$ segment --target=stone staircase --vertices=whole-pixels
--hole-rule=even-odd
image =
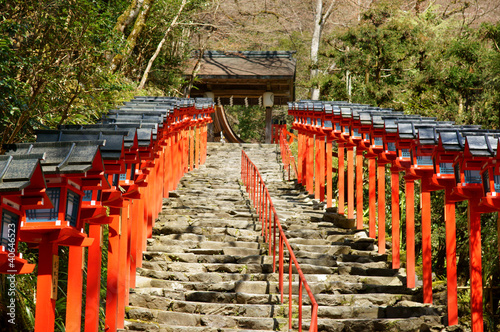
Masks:
[[[285,274],[285,302],[281,305],[278,287],[278,273],[273,273],[272,256],[267,256],[267,245],[261,235],[261,226],[240,180],[240,162],[242,146],[258,167],[267,184],[279,217],[304,273],[319,305],[318,318],[319,331],[440,331],[450,329],[443,326],[445,306],[422,305],[419,291],[406,289],[404,270],[399,271],[388,268],[387,255],[378,255],[373,239],[367,237],[366,232],[351,229],[353,222],[337,214],[335,209],[325,209],[323,204],[312,199],[292,182],[283,181],[274,145],[209,144],[207,164],[184,176],[177,190],[165,200],[163,210],[156,224],[144,256],[143,266],[137,270],[137,287],[130,293],[130,305],[126,311],[126,330],[133,331],[282,331],[298,328],[297,309],[294,304],[293,327],[288,327],[288,276]],[[309,328],[310,306],[304,305],[303,329]],[[298,278],[294,276],[291,289],[297,294]],[[309,299],[304,291],[303,303],[308,305]],[[291,303],[299,303],[296,294]]]

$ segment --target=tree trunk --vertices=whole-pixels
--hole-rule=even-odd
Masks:
[[[117,22],[115,26],[115,30],[119,31],[124,34],[124,30],[135,20],[141,9],[144,2],[144,0],[133,0],[126,10],[123,13],[117,20]]]
[[[115,55],[112,61],[110,69],[113,73],[117,71],[120,66],[126,61],[132,52],[136,44],[137,40],[145,25],[146,20],[149,14],[151,8],[155,0],[143,0],[142,9],[135,22],[132,30],[127,39],[126,44],[124,51],[120,54]]]
[[[312,38],[311,43],[311,67],[310,78],[313,82],[310,93],[311,99],[315,100],[319,98],[320,93],[318,83],[314,81],[318,75],[318,55],[321,36],[323,25],[322,18],[323,4],[323,0],[316,0],[316,11],[314,21],[314,29]]]
[[[312,100],[319,99],[320,91],[319,84],[315,81],[317,78],[319,73],[318,62],[318,56],[321,37],[322,32],[324,25],[331,13],[336,0],[332,0],[328,8],[324,14],[323,11],[323,0],[316,0],[316,9],[314,21],[314,27],[313,34],[311,42],[311,63],[310,78],[312,82],[310,93],[310,96]]]
[[[168,35],[171,30],[177,23],[177,21],[181,14],[188,0],[182,0],[182,2],[176,15],[166,31],[163,38],[162,39],[158,45],[155,51],[155,52],[149,61],[141,80],[138,89],[143,89],[147,79],[149,73],[155,60],[159,54],[165,42]]]

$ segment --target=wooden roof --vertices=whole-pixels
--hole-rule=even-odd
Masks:
[[[233,52],[211,51],[205,51],[200,63],[200,67],[197,76],[198,80],[191,91],[191,97],[201,97],[207,92],[214,93],[216,103],[220,98],[222,104],[230,104],[229,100],[232,96],[234,105],[245,105],[245,97],[250,105],[256,105],[264,92],[273,92],[276,105],[282,105],[295,99],[294,83],[295,77],[296,59],[292,58],[294,51],[237,51]],[[196,56],[189,60],[185,75],[190,76],[198,60]]]

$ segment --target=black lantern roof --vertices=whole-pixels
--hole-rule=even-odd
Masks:
[[[94,124],[92,125],[63,125],[59,126],[60,129],[65,130],[110,130],[121,132],[125,131],[128,133],[124,137],[124,144],[125,148],[129,149],[134,147],[134,145],[138,144],[137,131],[137,125],[133,124]]]
[[[32,177],[42,158],[44,158],[44,153],[39,154],[15,155],[0,155],[0,192],[5,192],[20,191],[30,185]]]
[[[381,118],[384,122],[384,127],[386,132],[389,133],[397,133],[398,129],[398,124],[397,126],[398,121],[405,120],[417,120],[421,118],[421,116],[417,115],[407,115],[399,113],[392,113],[394,114],[385,115]]]
[[[459,151],[463,150],[464,146],[464,141],[462,136],[459,130],[453,130],[451,131],[443,131],[439,132],[439,139],[441,143],[441,144],[445,151]]]
[[[465,144],[472,156],[493,157],[496,153],[498,139],[498,135],[466,135],[465,138]]]
[[[99,151],[99,147],[104,145],[105,141],[100,141],[57,142],[44,142],[9,144],[3,146],[7,155],[36,155],[38,156],[45,153],[45,159],[41,161],[42,169],[45,174],[55,174],[84,173],[91,170],[93,166],[94,159]]]
[[[101,147],[101,154],[104,160],[118,160],[122,155],[122,150],[124,146],[124,137],[128,135],[129,131],[119,131],[103,130],[86,128],[81,130],[40,130],[36,131],[37,138],[37,142],[54,142],[56,141],[65,142],[95,140],[106,140],[106,145]]]

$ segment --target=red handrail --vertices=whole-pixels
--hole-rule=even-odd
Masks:
[[[279,286],[281,297],[281,303],[283,303],[284,297],[284,247],[286,247],[289,253],[289,319],[289,329],[291,329],[292,323],[292,283],[293,279],[292,272],[293,263],[299,276],[298,323],[299,331],[302,331],[302,293],[304,287],[309,297],[311,304],[311,319],[309,331],[317,332],[317,319],[318,305],[314,297],[291,247],[281,225],[267,188],[262,178],[258,169],[242,149],[241,177],[248,193],[253,202],[262,225],[262,235],[269,244],[269,254],[273,254],[273,274],[276,269],[276,229],[278,229],[279,239],[278,238],[279,258]]]

